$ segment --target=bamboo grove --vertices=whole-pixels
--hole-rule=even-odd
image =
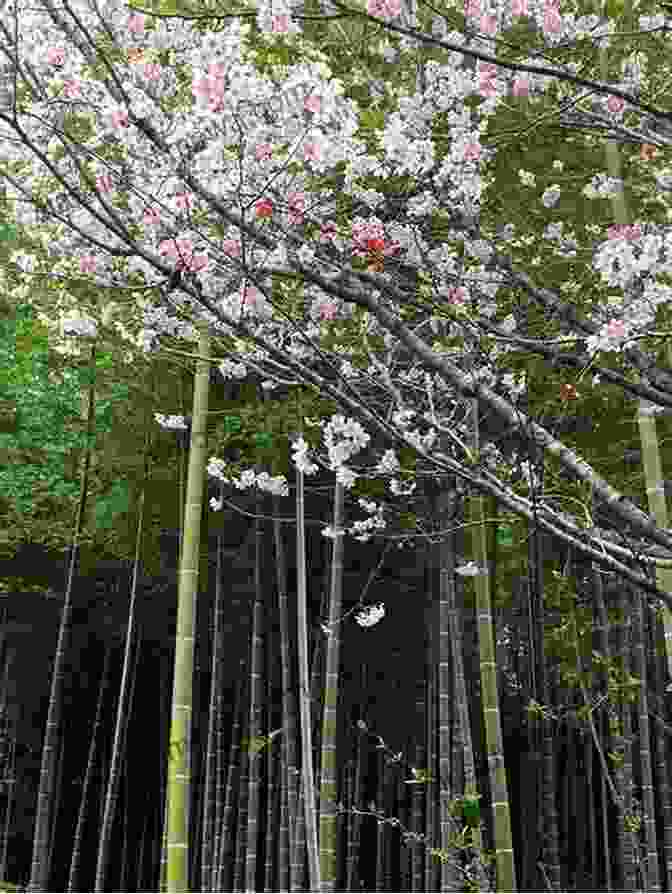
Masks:
[[[204,312],[214,306],[195,280],[154,260],[161,288],[122,277],[123,251],[107,285],[94,285],[52,252],[60,210],[43,195],[31,195],[43,232],[16,220],[20,165],[0,154],[3,189],[0,416],[2,549],[0,617],[0,889],[36,891],[672,891],[671,695],[672,691],[672,542],[667,512],[672,381],[668,306],[660,305],[655,332],[613,357],[591,355],[584,345],[598,331],[590,312],[610,298],[587,257],[543,247],[562,230],[519,194],[555,160],[569,184],[597,170],[627,184],[591,216],[585,194],[564,196],[561,209],[583,238],[613,226],[627,231],[644,218],[663,228],[668,202],[647,164],[671,146],[662,110],[638,130],[574,108],[559,91],[502,105],[486,132],[492,190],[484,192],[479,219],[455,206],[432,220],[422,236],[434,254],[455,241],[466,280],[487,239],[494,245],[480,270],[507,285],[496,319],[435,307],[432,275],[381,252],[333,279],[302,263],[272,281],[276,307],[312,349],[303,354],[241,325],[223,337]],[[395,40],[414,24],[433,41],[409,43],[394,65],[372,53],[381,23],[336,1],[304,4],[302,49],[252,30],[249,61],[279,78],[301,53],[328,64],[362,106],[361,136],[371,143],[393,108],[393,84],[419,91],[468,17],[448,8],[437,32],[429,5],[405,2]],[[641,107],[650,110],[668,81],[665,34],[638,35],[641,4],[581,4],[575,10],[619,23],[613,44],[582,43],[557,82],[603,92],[638,38],[652,86]],[[21,103],[40,93],[37,70],[20,58],[17,10],[7,10],[0,22],[5,67],[0,117],[29,155],[43,151],[19,125]],[[339,413],[371,428],[353,456],[359,479],[353,491],[324,463],[314,471],[290,458],[297,439],[316,451],[325,421]],[[95,7],[102,26],[95,42],[73,15],[91,73],[124,94],[114,68],[140,60],[143,46],[121,54],[118,35]],[[162,0],[152,6],[156,29],[195,29],[214,47],[230,13]],[[352,537],[356,508],[386,494],[379,458],[392,444],[401,464],[386,529],[372,537]],[[206,191],[193,170],[180,162],[179,178],[218,215],[218,240],[234,222],[251,247],[273,248],[278,231],[251,225]],[[338,168],[306,177],[315,194],[331,196],[339,225],[363,211]],[[54,170],[67,158],[99,197],[79,158],[95,136],[75,114],[62,119]],[[425,187],[420,176],[388,177],[377,213],[391,226]],[[540,30],[531,19],[515,24],[497,50],[502,68],[535,69],[527,57]],[[316,335],[301,302],[309,286],[350,309]],[[283,491],[246,490],[217,475],[215,456],[235,470],[287,478]],[[406,437],[401,407],[416,406],[436,422],[436,443]],[[133,113],[129,119],[159,158],[171,151],[157,124]],[[53,331],[64,305],[84,309],[97,324],[90,330]],[[149,319],[173,314],[174,331],[143,351],[136,348]],[[43,0],[51,20],[71,38],[70,5]],[[529,235],[509,246],[494,223],[506,218]],[[262,283],[244,250],[236,276]],[[175,63],[175,97],[188,93],[185,66]],[[436,143],[448,145],[453,122],[438,116]],[[224,374],[229,358],[248,360],[244,376]],[[110,139],[99,156],[111,169],[120,159]],[[109,219],[116,237],[128,207],[121,202]],[[158,292],[161,307],[137,309],[146,292]],[[481,48],[464,57],[464,72],[476,73]],[[343,355],[356,361],[350,378],[337,369]],[[140,251],[138,232],[127,228],[127,244]],[[397,367],[383,362],[392,343]],[[65,64],[53,46],[50,64]]]

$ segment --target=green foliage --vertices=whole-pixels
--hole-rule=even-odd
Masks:
[[[237,474],[245,468],[260,462],[271,469],[272,475],[288,474],[291,456],[290,441],[300,429],[304,429],[304,438],[309,444],[318,442],[319,430],[315,433],[303,423],[305,418],[321,418],[336,411],[335,404],[316,395],[315,391],[309,388],[292,386],[288,393],[277,399],[272,396],[269,400],[260,400],[254,388],[247,393],[243,393],[241,402],[230,402],[230,410],[211,414],[212,423],[211,446],[214,455],[230,454],[231,448],[236,448],[238,455],[236,462],[231,464],[231,474]]]
[[[4,372],[0,385],[0,404],[12,418],[0,431],[0,451],[3,461],[0,471],[0,500],[10,543],[26,539],[26,525],[35,524],[35,536],[46,535],[49,519],[54,542],[67,542],[73,508],[79,495],[79,460],[89,443],[82,408],[83,394],[96,375],[100,375],[112,365],[112,354],[103,352],[97,359],[95,372],[86,366],[56,361],[49,349],[48,336],[29,305],[21,305],[13,318],[0,318],[0,364]],[[114,406],[128,397],[128,387],[114,382],[95,403],[95,424],[91,447],[111,429]],[[126,507],[119,485],[115,485],[108,496],[96,504],[97,521],[103,526],[112,524],[115,514]]]
[[[129,508],[129,488],[126,481],[120,480],[112,484],[106,495],[98,498],[95,504],[95,522],[96,528],[109,528],[113,526],[118,515],[127,512]]]

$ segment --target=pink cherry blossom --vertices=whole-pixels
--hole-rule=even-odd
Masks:
[[[257,218],[267,218],[272,216],[273,210],[273,206],[269,199],[263,199],[258,201],[255,205],[255,211]]]
[[[464,149],[463,157],[465,161],[479,160],[481,153],[481,146],[475,142],[471,142],[466,145]]]
[[[47,51],[47,60],[49,64],[60,66],[64,64],[65,58],[65,50],[61,47],[50,47]]]
[[[255,156],[258,161],[261,161],[269,159],[272,157],[272,148],[271,144],[267,143],[260,143],[255,146]]]
[[[529,94],[529,80],[525,77],[519,76],[514,79],[512,91],[514,96],[523,96]]]
[[[468,296],[465,288],[461,286],[459,287],[450,287],[447,291],[447,300],[449,304],[462,304],[466,301]]]
[[[560,15],[557,9],[547,3],[544,13],[543,22],[543,30],[547,33],[557,33],[561,31],[562,27]]]
[[[223,81],[226,75],[227,68],[225,64],[221,62],[216,62],[210,64],[208,68],[208,75],[215,80],[219,81]]]
[[[480,79],[478,90],[481,95],[486,96],[493,96],[498,93],[498,89],[494,80],[489,77],[485,77]]]
[[[209,259],[207,255],[203,253],[195,255],[192,240],[188,238],[175,238],[173,239],[163,240],[159,245],[159,253],[176,261],[176,269],[181,270],[188,270],[195,272],[205,269],[209,264]]]
[[[327,300],[320,303],[318,307],[318,315],[321,320],[333,320],[336,318],[338,310],[338,304],[333,300]]]
[[[367,5],[367,11],[369,15],[384,18],[393,18],[399,16],[401,11],[401,0],[368,0]]]
[[[289,31],[290,21],[289,15],[285,14],[274,16],[272,22],[272,33],[286,33]]]
[[[607,231],[607,239],[611,240],[624,239],[631,241],[641,238],[642,232],[640,225],[622,225],[616,224],[609,227]]]
[[[96,183],[97,189],[101,192],[107,193],[111,192],[113,188],[113,184],[111,176],[108,174],[99,175],[96,179]]]
[[[209,101],[208,107],[211,112],[221,112],[224,108],[224,98],[221,96],[215,96],[213,95]]]
[[[303,148],[304,154],[304,160],[309,161],[320,161],[322,156],[320,145],[316,142],[305,143]]]
[[[255,286],[245,286],[243,290],[243,304],[247,307],[256,310],[265,303],[265,299],[262,293]]]
[[[190,193],[184,192],[182,193],[177,193],[174,198],[176,207],[181,210],[191,210],[193,206],[194,196]]]
[[[203,253],[195,254],[190,256],[187,268],[193,272],[197,272],[201,270],[204,270],[209,266],[210,260],[207,254]]]
[[[295,192],[290,192],[287,197],[289,209],[290,222],[293,224],[300,224],[304,221],[305,200],[305,196],[303,193]]]
[[[234,239],[227,239],[222,241],[222,249],[227,256],[238,257],[242,254],[242,247],[239,241]]]
[[[135,13],[130,15],[127,23],[127,27],[130,32],[134,34],[139,34],[145,31],[145,19],[144,15]]]
[[[87,273],[94,273],[96,269],[97,264],[97,260],[95,256],[91,255],[86,255],[80,258],[80,271]]]
[[[481,18],[480,25],[480,30],[484,33],[490,35],[495,35],[497,32],[497,20],[495,16],[490,15],[486,15]]]
[[[621,338],[625,336],[627,330],[625,323],[621,320],[611,320],[607,326],[607,333],[610,337]]]
[[[320,229],[320,235],[319,240],[321,243],[330,242],[336,237],[337,232],[335,222],[330,221],[323,224]]]
[[[316,94],[312,94],[306,98],[304,102],[304,109],[313,113],[319,113],[321,108],[321,97]]]
[[[610,96],[607,102],[607,109],[614,114],[620,113],[625,105],[625,102],[622,98],[614,96]]]
[[[524,16],[528,16],[528,0],[513,0],[512,5],[512,17]]]
[[[115,128],[126,128],[129,126],[128,113],[123,109],[118,109],[112,112],[111,117],[112,123]]]
[[[143,69],[144,77],[150,81],[158,81],[161,77],[162,67],[157,63],[149,62],[144,64]]]
[[[81,85],[78,81],[72,80],[65,80],[63,87],[65,96],[70,99],[73,99],[81,97]]]
[[[192,79],[192,94],[199,99],[209,99],[210,95],[210,79],[206,76],[205,76]]]
[[[159,250],[160,254],[170,257],[176,260],[184,260],[192,255],[193,251],[193,242],[189,239],[181,238],[162,240],[159,246]]]
[[[155,208],[148,207],[144,209],[143,216],[143,223],[146,225],[155,225],[159,224],[161,219],[159,211]]]

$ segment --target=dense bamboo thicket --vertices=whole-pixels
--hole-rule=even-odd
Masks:
[[[212,567],[195,614],[196,688],[190,746],[189,873],[192,891],[312,890],[299,705],[303,696],[312,730],[312,817],[319,817],[320,883],[325,890],[451,891],[470,890],[670,890],[672,861],[667,665],[664,616],[652,599],[530,528],[500,523],[493,501],[474,502],[453,485],[430,493],[434,524],[425,548],[358,545],[355,551],[309,534],[306,551],[308,590],[308,693],[299,690],[296,598],[295,526],[287,521],[288,498],[259,498],[251,508],[245,540],[238,551],[226,550],[221,530],[203,557]],[[66,680],[52,779],[50,840],[32,851],[43,862],[45,890],[157,890],[166,883],[165,770],[160,759],[168,731],[170,649],[157,661],[145,578],[138,596],[139,624],[119,610],[138,586],[138,567],[115,579],[120,599],[107,623],[107,645],[86,657],[87,697],[77,702]],[[2,860],[7,875],[26,882],[25,814],[33,809],[28,755],[20,753],[21,726],[13,700],[28,684],[17,671],[16,598],[3,601],[3,723]],[[387,616],[368,627],[354,623],[363,599],[366,604],[385,603]],[[73,613],[90,583],[83,578],[72,591]],[[484,567],[486,575],[464,574],[466,556]],[[337,522],[340,509],[337,487],[332,510]],[[70,648],[78,649],[75,625]]]
[[[377,47],[380,22],[361,12],[320,32],[324,3],[305,3],[304,33],[361,105],[356,134],[402,152],[382,194],[345,162],[303,170],[307,194],[298,201],[284,183],[272,203],[251,179],[235,198],[191,210],[190,199],[219,184],[219,166],[269,154],[263,144],[234,147],[224,135],[202,185],[190,167],[207,138],[186,147],[176,170],[192,192],[167,197],[222,247],[209,282],[178,253],[153,254],[157,277],[124,264],[148,255],[150,218],[116,242],[131,201],[115,197],[110,234],[95,233],[96,253],[115,243],[109,283],[91,279],[91,259],[55,285],[48,244],[38,250],[19,202],[0,191],[0,216],[24,253],[0,247],[0,363],[11,387],[0,388],[3,466],[0,551],[0,890],[91,892],[672,891],[672,536],[667,511],[672,374],[668,294],[649,333],[615,337],[616,358],[602,357],[623,320],[598,320],[595,308],[616,306],[591,259],[599,234],[622,241],[633,221],[654,220],[636,259],[642,279],[623,286],[623,316],[654,274],[653,250],[663,252],[670,172],[663,174],[662,208],[650,209],[650,161],[669,147],[669,113],[651,105],[666,88],[659,69],[642,95],[654,126],[606,119],[604,144],[578,127],[600,116],[572,110],[571,90],[592,81],[557,75],[557,97],[513,84],[486,132],[486,99],[494,89],[481,50],[439,55],[458,13],[407,0],[403,19],[432,32],[424,49]],[[183,125],[180,109],[156,125],[133,104],[97,142],[71,109],[60,122],[51,171],[64,179],[63,208],[39,203],[43,242],[68,250],[46,226],[51,213],[79,220],[66,165],[91,141],[119,183],[154,191]],[[79,36],[91,72],[120,89],[142,60],[154,72],[176,50],[166,32],[195,18],[159,0],[151,36],[134,17],[128,47],[92,1],[101,34]],[[74,87],[53,80],[69,51],[50,46],[48,64],[23,62],[17,11],[14,35],[0,22],[5,67],[0,122],[42,155],[25,95],[34,89],[46,118]],[[332,102],[333,122],[299,162],[282,146],[282,166],[302,168],[350,120],[336,88],[285,102],[306,78],[283,71],[295,50],[268,44],[257,23],[245,58],[277,78],[277,106],[297,105],[289,133]],[[619,28],[608,58],[587,23],[571,69],[619,85],[641,42],[648,67],[661,69],[655,26],[644,43],[631,1],[605,3],[607,23]],[[571,47],[532,43],[554,29],[555,3],[543,28],[516,5],[513,29],[496,47],[502,71],[531,68],[513,56],[569,60]],[[262,272],[272,278],[276,313],[221,330],[201,313],[240,284],[240,314]],[[166,82],[175,96],[204,93],[195,61],[222,37],[222,21],[212,15],[187,62],[177,61]],[[420,134],[438,59],[454,94],[438,95],[431,141],[383,131],[398,103]],[[49,328],[68,289],[95,318],[76,317],[74,353],[55,356]],[[344,261],[323,232],[372,214],[387,240],[372,235]],[[291,244],[305,270],[257,267],[256,249],[287,248],[277,209],[291,210]],[[286,474],[287,488],[253,491],[212,468]],[[359,429],[358,449],[331,452],[335,421]],[[319,429],[329,456],[309,471],[310,429]],[[43,0],[68,41],[76,29],[56,4]],[[434,140],[440,177],[415,165]],[[484,94],[467,110],[461,77]],[[129,309],[138,296],[157,292],[157,306]],[[603,166],[624,189],[603,192]],[[240,226],[240,259],[225,233]],[[632,159],[626,139],[650,139]],[[320,311],[310,284],[334,301]],[[20,176],[0,157],[2,181]],[[277,109],[258,107],[256,119],[272,121]],[[480,160],[478,179],[456,174]],[[593,220],[592,195],[609,199]],[[431,430],[408,428],[415,413]],[[539,177],[539,196],[523,193]],[[236,205],[255,217],[230,217]]]

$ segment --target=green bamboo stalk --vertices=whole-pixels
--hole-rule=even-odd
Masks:
[[[593,781],[594,748],[591,739],[586,737],[584,741],[584,758],[586,781],[586,789],[588,801],[588,828],[590,844],[591,864],[591,877],[589,887],[594,890],[599,884],[599,858],[597,820],[595,808],[595,797]]]
[[[280,804],[278,778],[278,750],[270,743],[266,750],[267,791],[265,851],[264,870],[264,892],[272,892],[278,889],[276,859],[277,855],[276,838],[276,831],[279,825],[280,813]],[[269,656],[269,667],[267,684],[268,702],[269,708],[272,707],[273,690]],[[273,724],[269,721],[268,728],[270,729]],[[268,652],[270,657],[270,648]],[[271,713],[269,709],[269,718]]]
[[[451,764],[450,748],[451,744],[451,728],[454,724],[459,730],[457,734],[464,750],[466,740],[471,741],[469,726],[468,705],[461,652],[462,643],[458,628],[459,624],[455,602],[455,535],[447,535],[440,543],[438,549],[439,581],[439,667],[438,671],[439,729],[439,746],[440,848],[447,852],[449,848],[449,839],[453,823],[449,813]],[[437,514],[440,529],[445,528],[452,517],[456,499],[455,490],[442,490],[437,503]],[[456,856],[453,848],[450,861],[441,862],[441,892],[454,890],[458,879],[453,860]],[[470,760],[473,774],[473,755],[464,754],[464,765]],[[469,782],[475,789],[473,775]],[[476,792],[472,790],[468,796],[472,798]],[[454,696],[451,700],[451,680]]]
[[[638,843],[636,833],[631,830],[628,819],[632,814],[633,775],[631,706],[622,699],[618,707],[618,728],[614,737],[615,745],[614,751],[621,755],[621,760],[615,763],[614,772],[614,782],[621,799],[621,808],[618,827],[620,835],[621,852],[620,856],[625,890],[636,890],[637,880],[636,866]],[[624,674],[629,674],[631,641],[630,591],[626,597],[625,584],[619,587],[616,598],[621,622],[616,626],[617,640],[616,653],[622,657],[622,666]]]
[[[16,724],[13,718],[10,735],[11,736],[6,766],[9,778],[6,783],[7,791],[7,797],[2,835],[2,854],[0,858],[0,878],[5,878],[7,870],[7,856],[10,828],[13,828],[14,813],[17,803],[16,780],[17,776],[16,759]]]
[[[280,498],[274,494],[273,501],[275,556],[281,643],[281,660],[283,703],[282,709],[283,727],[282,747],[283,753],[283,776],[287,789],[287,812],[288,828],[286,832],[281,827],[281,851],[280,858],[281,872],[284,873],[283,850],[285,838],[289,849],[289,876],[285,885],[292,891],[292,878],[298,878],[299,872],[296,828],[298,812],[299,789],[299,775],[297,749],[297,721],[296,702],[293,685],[291,640],[287,584],[286,559],[280,520]]]
[[[247,845],[247,820],[249,789],[249,766],[251,759],[249,747],[249,729],[244,723],[242,727],[243,736],[239,753],[240,763],[240,770],[238,782],[238,807],[236,819],[235,848],[235,861],[233,881],[233,891],[239,891],[244,890],[245,856]],[[246,702],[250,687],[249,673],[246,677],[246,689],[245,700]]]
[[[663,732],[658,727],[655,731],[656,779],[655,783],[662,821],[663,872],[661,881],[664,889],[668,890],[672,884],[672,800],[669,780],[667,746]],[[650,638],[648,649],[653,659],[654,687],[658,700],[661,704],[664,698],[666,671],[665,648],[661,644],[662,636],[659,636],[660,622],[658,613],[653,605],[647,605],[649,617]]]
[[[67,643],[69,638],[72,614],[72,590],[87,497],[92,453],[91,441],[95,422],[95,380],[93,376],[88,390],[83,396],[83,409],[86,415],[87,446],[85,450],[82,464],[80,493],[73,530],[73,537],[64,602],[60,622],[56,651],[54,660],[45,734],[43,742],[42,756],[35,822],[31,873],[28,889],[33,894],[47,890],[50,871],[50,844],[55,786],[54,769],[56,752],[58,748],[62,695],[66,662]],[[96,344],[94,340],[90,353],[90,368],[95,373]]]
[[[74,891],[81,855],[81,846],[88,802],[88,794],[93,776],[95,753],[98,746],[100,729],[102,721],[102,708],[109,681],[109,675],[112,652],[112,647],[108,644],[105,651],[104,664],[101,679],[95,717],[92,730],[86,769],[80,799],[80,804],[74,838],[68,881],[68,894]]]
[[[359,882],[358,871],[358,854],[360,845],[362,816],[356,813],[349,816],[348,829],[346,891],[354,891]],[[365,741],[366,731],[358,725],[354,759],[355,763],[352,778],[351,798],[348,807],[362,808],[364,779],[366,756]],[[363,662],[360,669],[361,678],[360,693],[366,693],[366,666]]]
[[[288,787],[285,781],[286,776],[284,754],[283,754],[280,770],[281,777],[280,788],[281,805],[280,810],[280,824],[278,832],[277,860],[278,864],[277,883],[277,891],[287,893],[290,889],[290,864],[291,860],[289,808]]]
[[[201,325],[199,336],[199,359],[196,364],[186,497],[184,513],[183,540],[178,578],[178,607],[175,652],[171,725],[169,745],[167,789],[167,860],[166,881],[169,894],[181,894],[188,891],[189,854],[190,732],[191,722],[195,600],[197,592],[200,551],[200,535],[207,447],[207,419],[210,364],[208,360],[210,340],[206,325]]]
[[[559,822],[556,800],[557,787],[555,769],[554,729],[557,721],[546,711],[541,720],[542,788],[541,822],[545,840],[544,857],[544,866],[554,890],[560,890],[560,874]],[[546,612],[544,602],[544,558],[542,542],[538,531],[532,531],[530,542],[530,563],[535,571],[535,583],[538,594],[537,603],[537,615],[538,627],[536,648],[537,660],[537,678],[543,705],[551,705],[551,688],[545,652],[545,642]],[[592,743],[588,747],[592,749]]]
[[[594,599],[597,618],[593,628],[598,652],[606,659],[610,659],[609,626],[609,621],[604,598],[602,578],[597,565],[593,563],[592,570]],[[600,761],[600,791],[602,831],[602,839],[598,852],[603,856],[606,887],[607,891],[612,891],[611,849],[610,844],[607,787],[612,782]],[[590,721],[591,728],[593,732],[593,749],[597,751],[600,758],[599,741],[596,722]],[[601,711],[597,717],[597,724],[605,728],[607,734],[607,711]],[[608,675],[606,671],[600,670],[598,680],[605,689],[608,685]]]
[[[465,798],[471,800],[478,799],[479,795],[469,710],[469,699],[466,681],[464,662],[464,631],[458,606],[458,593],[454,571],[455,564],[453,558],[451,562],[453,574],[445,575],[448,621],[450,637],[454,696],[456,704],[454,722],[454,737],[457,751],[460,757],[459,765],[460,775],[457,779],[455,791],[462,792]],[[472,848],[478,856],[479,887],[482,892],[490,891],[489,880],[481,857],[483,847],[481,822],[472,828]],[[463,552],[464,528],[460,527],[453,534],[451,551],[453,556]]]
[[[265,754],[266,759],[266,828],[264,850],[264,892],[271,892],[278,889],[278,878],[277,855],[278,851],[276,835],[281,821],[281,798],[279,794],[279,782],[282,778],[281,762],[278,758],[280,750],[275,747],[274,738],[266,738]],[[269,604],[267,613],[266,682],[266,730],[275,734],[278,717],[277,705],[274,699],[274,689],[275,681],[274,668],[277,658],[277,645],[274,634],[273,606]],[[271,588],[273,581],[269,581]]]
[[[426,728],[427,758],[428,782],[421,787],[425,797],[425,840],[427,847],[437,847],[441,843],[437,832],[440,828],[437,806],[437,793],[439,786],[437,778],[437,767],[438,759],[436,745],[437,670],[436,651],[436,624],[431,620],[428,641],[427,668],[426,688],[425,692],[426,704],[425,724]],[[425,861],[425,888],[428,892],[434,889],[434,877],[439,863],[427,853]]]
[[[297,814],[296,835],[296,847],[298,858],[298,873],[293,878],[291,890],[296,892],[305,890],[306,866],[306,828],[305,809],[300,809]],[[301,782],[299,793],[299,799],[303,798],[303,786]]]
[[[336,751],[337,737],[337,714],[339,679],[340,639],[340,619],[342,599],[344,536],[342,522],[345,487],[337,480],[334,487],[333,547],[331,567],[331,578],[326,659],[321,754],[320,817],[320,867],[322,891],[335,891],[337,873],[337,755]]]
[[[408,846],[404,843],[402,843],[399,859],[399,887],[401,891],[410,891],[412,882],[411,879],[411,852]],[[402,773],[400,773],[397,782],[397,815],[404,827],[409,827],[408,791],[409,786],[405,784],[404,778]],[[410,743],[407,743],[406,752],[410,753]],[[415,786],[410,786],[410,788],[415,788]]]
[[[130,686],[131,652],[134,645],[134,630],[138,575],[144,516],[145,490],[143,485],[140,495],[135,550],[135,556],[128,617],[126,632],[122,673],[115,723],[114,736],[107,786],[103,819],[99,840],[95,884],[95,892],[105,891],[105,874],[109,857],[110,844],[117,797],[117,789],[124,747],[124,741],[130,705]]]
[[[479,573],[474,578],[476,598],[480,663],[481,695],[492,797],[492,810],[496,873],[496,891],[517,892],[510,811],[500,715],[495,648],[495,635],[491,601],[485,520],[484,497],[477,493],[471,497],[471,518],[475,523],[473,530],[474,559],[479,568]],[[475,451],[479,451],[478,401],[474,397],[471,402],[472,412],[472,441]]]
[[[649,511],[660,528],[667,528],[669,523],[664,488],[664,482],[653,405],[650,401],[640,398],[637,418],[640,436],[645,480]],[[607,140],[604,145],[608,171],[612,177],[622,179],[620,145],[614,140]],[[665,637],[665,649],[667,661],[668,677],[672,681],[672,613],[667,606],[663,606],[661,611]],[[629,225],[630,217],[624,190],[612,195],[611,200],[615,223],[621,225]],[[672,567],[663,567],[656,565],[656,584],[663,591],[672,592]],[[624,0],[624,31],[632,30],[634,15],[632,0]],[[605,43],[600,52],[602,77],[606,77],[608,73],[608,51]],[[668,362],[672,366],[672,346],[668,343],[666,347]],[[646,382],[646,377],[640,376],[641,381]]]
[[[647,859],[644,868],[648,891],[660,891],[659,860],[655,823],[655,803],[653,785],[653,776],[651,752],[651,739],[648,698],[648,678],[647,657],[645,647],[645,618],[643,593],[639,593],[636,597],[633,637],[633,667],[635,675],[640,678],[639,706],[638,717],[643,820]]]
[[[412,784],[411,830],[419,837],[424,831],[423,805],[424,799],[423,784]],[[414,892],[425,891],[423,863],[424,849],[419,842],[414,842],[411,846],[412,873],[410,890]],[[417,740],[415,750],[415,767],[426,771],[426,753],[421,740]]]
[[[242,733],[242,719],[244,714],[245,680],[243,674],[245,662],[242,658],[239,663],[239,677],[235,704],[233,712],[233,722],[226,775],[226,787],[221,822],[217,835],[216,852],[216,879],[214,888],[218,891],[233,889],[234,871],[234,861],[236,850],[235,799],[236,795],[236,778],[241,776],[240,760]]]
[[[245,890],[250,891],[256,890],[255,883],[259,837],[259,811],[261,771],[263,751],[257,747],[261,736],[261,716],[263,693],[263,593],[262,578],[263,530],[261,519],[263,504],[260,495],[256,502],[257,516],[255,523],[255,594],[253,608],[253,620],[251,637],[250,696],[248,729],[249,777],[245,870]]]
[[[222,677],[223,627],[224,619],[222,573],[223,545],[222,531],[219,531],[217,539],[215,585],[215,600],[212,623],[212,643],[210,697],[208,716],[205,781],[201,851],[201,892],[211,892],[214,888],[216,865],[216,830],[218,834],[221,820],[221,800],[219,796],[219,785],[222,775],[222,768],[220,762],[222,735]]]
[[[321,889],[315,794],[315,778],[313,770],[313,757],[310,694],[308,675],[308,654],[307,631],[308,627],[305,540],[304,501],[304,479],[302,470],[297,469],[297,498],[296,502],[297,524],[297,612],[299,667],[301,738],[302,756],[303,799],[310,884],[312,891],[319,892]]]
[[[639,402],[637,418],[642,450],[642,457],[649,512],[660,528],[667,528],[669,523],[664,486],[664,478],[652,402],[642,398]],[[663,603],[661,610],[661,619],[663,628],[668,681],[672,681],[672,611]],[[656,566],[656,585],[663,591],[672,592],[672,567]],[[668,364],[672,367],[672,346],[667,345]]]

